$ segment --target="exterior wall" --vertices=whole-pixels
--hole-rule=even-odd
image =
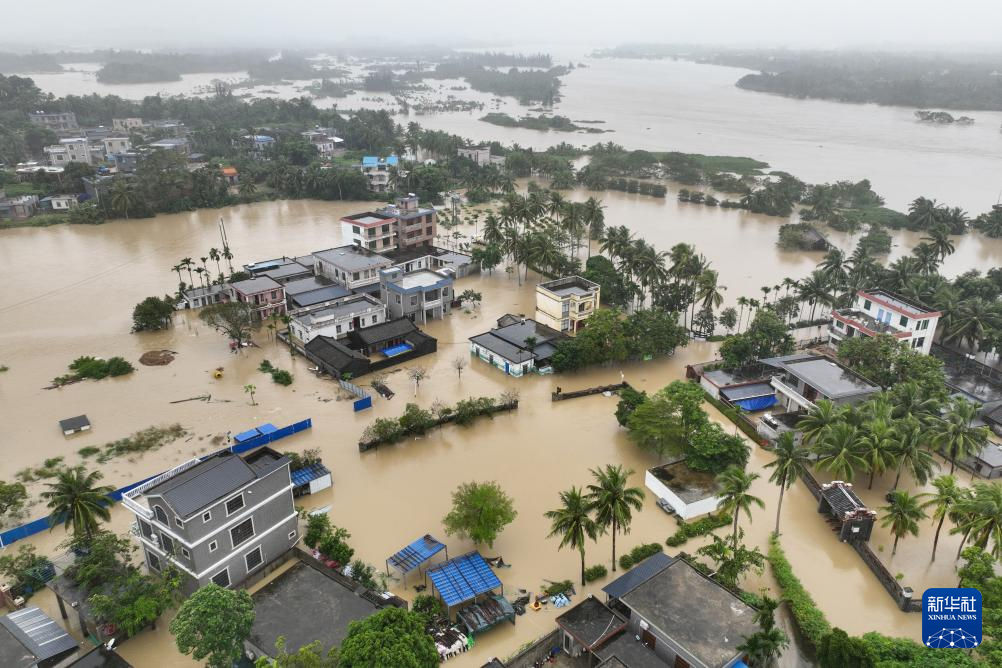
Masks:
[[[137,130],[142,128],[143,122],[141,118],[129,117],[131,118],[114,118],[112,121],[112,126],[114,130],[125,132],[129,132],[131,130]]]
[[[53,166],[64,166],[70,162],[78,162],[90,165],[92,162],[92,158],[89,143],[84,139],[77,141],[64,141],[57,145],[45,146],[43,150],[47,157],[49,164]]]
[[[108,160],[112,154],[119,153],[123,153],[131,150],[131,143],[127,137],[110,137],[103,140],[104,154]]]
[[[600,300],[600,292],[597,288],[593,293],[582,297],[574,295],[560,296],[541,286],[536,287],[536,321],[559,331],[573,333],[577,332],[585,320],[592,315],[599,306]]]
[[[435,287],[424,289],[414,289],[406,291],[394,284],[384,283],[381,288],[380,298],[386,306],[387,317],[392,320],[402,317],[410,317],[412,321],[424,324],[429,319],[439,319],[451,312],[451,301],[453,296],[452,283],[451,279],[443,279]]]
[[[917,318],[889,303],[883,301],[881,295],[871,295],[864,293],[855,295],[852,307],[885,324],[892,329],[903,334],[902,340],[912,348],[926,355],[930,354],[940,315],[936,314],[927,317]],[[848,322],[840,322],[837,314],[833,311],[833,320],[828,330],[833,339],[833,346],[837,346],[838,341],[851,336],[869,336],[868,332],[861,330],[862,323],[853,324],[851,316],[843,316]]]
[[[708,393],[712,396],[719,399],[720,397],[719,392],[719,388],[711,382],[704,376],[700,376],[700,386]]]
[[[151,521],[140,518],[140,540],[146,554],[156,554],[162,563],[166,558],[165,537],[174,545],[172,560],[186,576],[187,584],[192,587],[203,586],[224,568],[229,568],[230,585],[235,586],[295,545],[298,539],[298,518],[294,506],[289,469],[288,465],[253,482],[241,491],[230,495],[189,518],[184,518],[179,528],[178,519],[160,497],[152,496],[147,499],[151,509],[162,508],[167,516],[167,525],[155,516]],[[254,528],[254,536],[234,548],[228,530],[251,517]],[[263,561],[249,572],[243,558],[261,545]],[[243,508],[227,517],[224,503],[241,493],[245,503]],[[158,538],[155,542],[147,539],[144,522]]]
[[[399,247],[404,248],[431,244],[437,232],[437,214],[433,209],[423,211],[421,215],[399,218],[397,224],[397,243]]]
[[[311,326],[307,325],[300,317],[294,316],[289,324],[293,334],[304,344],[321,335],[339,339],[346,337],[349,332],[354,330],[354,319],[359,317],[359,327],[362,328],[386,321],[386,309],[384,305],[377,306],[362,300],[357,311],[328,318]]]
[[[341,223],[342,237],[351,244],[363,247],[376,252],[395,249],[397,245],[396,237],[397,231],[397,223],[396,219],[390,219],[378,224],[366,226],[342,218]]]
[[[721,499],[717,497],[710,497],[689,503],[685,502],[648,470],[645,474],[645,486],[654,493],[657,498],[665,498],[682,519],[688,519],[716,511]]]
[[[482,347],[475,343],[471,342],[471,354],[477,357],[481,360],[501,370],[507,374],[515,377],[519,377],[535,369],[535,360],[530,360],[520,363],[516,363],[506,359]]]
[[[351,272],[326,260],[317,258],[316,269],[318,274],[334,281],[350,289],[354,289],[378,283],[380,269],[390,266],[389,260],[383,267],[378,266],[374,268]]]
[[[70,130],[78,128],[77,121],[74,112],[58,112],[54,113],[40,114],[29,113],[29,121],[34,125],[53,130]]]

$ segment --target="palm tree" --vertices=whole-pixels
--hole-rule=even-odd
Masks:
[[[115,490],[109,485],[96,486],[97,481],[101,480],[103,476],[100,471],[86,472],[83,466],[61,469],[57,474],[55,483],[48,483],[49,490],[42,492],[41,498],[48,501],[47,507],[51,509],[50,522],[52,527],[61,522],[65,528],[72,526],[73,534],[76,539],[91,539],[98,526],[98,520],[110,521],[110,513],[108,507],[111,502],[107,496]]]
[[[933,425],[933,441],[941,448],[945,448],[951,463],[950,474],[954,474],[957,458],[965,458],[981,451],[987,440],[989,432],[986,427],[972,427],[973,422],[977,415],[977,405],[957,396],[952,402],[948,412]]]
[[[955,478],[951,475],[941,475],[931,482],[937,491],[929,495],[930,499],[923,504],[922,508],[934,507],[932,518],[938,520],[931,557],[931,561],[935,561],[937,548],[941,529],[946,518],[960,501],[964,499],[966,490],[958,485]]]
[[[814,321],[815,311],[818,305],[829,306],[834,303],[834,298],[830,291],[831,282],[819,270],[815,270],[804,279],[799,282],[797,289],[797,299],[811,304],[811,312],[810,319]]]
[[[255,401],[256,386],[253,384],[246,384],[244,387],[244,392],[250,395],[251,403],[252,407],[257,405]]]
[[[892,416],[897,419],[907,419],[914,418],[921,422],[928,421],[931,417],[938,416],[940,404],[934,397],[930,397],[926,391],[917,382],[907,381],[895,384],[891,390],[891,397],[893,405]]]
[[[893,454],[897,461],[897,469],[893,489],[897,488],[903,471],[907,469],[917,484],[924,485],[935,468],[939,466],[935,459],[925,446],[925,440],[920,422],[912,417],[898,422],[895,429],[898,441],[892,446]]]
[[[983,550],[988,551],[997,559],[1002,557],[1002,485],[993,483],[979,482],[973,485],[973,498],[965,503],[972,512],[954,531],[964,530],[966,534],[973,537],[974,544]],[[988,550],[988,543],[992,541],[992,549]]]
[[[739,516],[742,510],[751,522],[751,506],[755,505],[764,509],[764,502],[759,498],[749,493],[754,481],[759,478],[759,474],[746,472],[737,466],[732,465],[719,474],[716,479],[720,486],[720,509],[734,515],[732,536],[733,546],[737,546]]]
[[[635,471],[625,469],[620,465],[608,465],[601,469],[592,469],[591,472],[597,484],[588,484],[586,499],[590,509],[595,512],[595,520],[598,527],[604,532],[611,529],[612,541],[612,571],[616,572],[616,535],[621,528],[624,534],[629,533],[632,520],[632,510],[640,511],[645,494],[642,487],[628,487],[628,479]]]
[[[789,639],[784,631],[777,627],[773,626],[768,629],[762,629],[744,638],[743,643],[737,647],[738,651],[745,654],[750,665],[756,668],[763,666],[770,666],[773,662],[789,645]]]
[[[909,206],[909,210],[908,217],[915,228],[922,229],[929,229],[935,226],[940,220],[942,216],[942,208],[937,204],[936,200],[923,197],[918,197]]]
[[[603,208],[601,201],[597,200],[593,197],[589,197],[582,205],[582,215],[587,228],[588,246],[588,253],[587,257],[590,258],[591,252],[591,241],[600,239],[604,233],[605,227],[605,222]]]
[[[991,304],[980,298],[975,297],[961,302],[956,323],[946,330],[943,339],[943,343],[963,343],[975,349],[983,339],[985,339],[989,332],[1002,329],[1002,318],[996,305]]]
[[[581,562],[581,585],[585,586],[585,551],[586,539],[596,540],[599,531],[599,527],[590,515],[589,505],[580,489],[573,486],[569,489],[560,493],[562,506],[555,510],[548,511],[543,515],[551,520],[551,530],[547,537],[560,536],[559,550],[567,546],[579,550]]]
[[[780,490],[777,506],[775,535],[779,535],[781,510],[785,490],[791,488],[796,481],[806,472],[810,464],[808,448],[798,447],[795,442],[794,433],[789,431],[780,434],[773,450],[775,457],[773,461],[765,465],[765,468],[774,468],[768,480],[779,486]]]
[[[894,451],[898,435],[890,422],[882,418],[877,418],[866,425],[865,432],[859,442],[860,454],[869,473],[868,489],[871,489],[875,475],[881,474],[895,464]]]
[[[189,284],[193,285],[193,278],[192,273],[193,261],[191,257],[186,257],[181,260],[181,264],[182,268],[186,269],[189,275]]]
[[[181,276],[181,272],[184,267],[181,263],[172,266],[171,270],[176,272],[178,277],[179,283],[179,291],[184,284]]]
[[[916,261],[916,265],[920,274],[924,276],[931,276],[937,274],[940,261],[939,254],[935,247],[924,243],[920,243],[912,249],[912,254]]]
[[[844,252],[837,248],[831,248],[818,266],[818,270],[827,283],[831,288],[835,300],[837,301],[842,289],[848,284],[848,275],[847,260]]]
[[[862,455],[858,430],[855,426],[844,422],[840,422],[832,426],[822,437],[813,448],[818,456],[817,463],[818,467],[829,471],[838,479],[851,482],[857,468],[866,470],[866,461]]]
[[[719,308],[723,301],[723,295],[722,291],[727,288],[718,285],[718,272],[714,270],[708,269],[701,273],[697,281],[697,285],[696,300],[700,302],[702,308],[710,308],[714,309]]]
[[[892,533],[895,537],[892,550],[892,556],[896,555],[896,550],[899,540],[909,534],[917,536],[919,532],[919,522],[927,517],[919,500],[922,495],[912,495],[903,490],[895,490],[890,493],[889,504],[880,509],[885,514],[881,521],[882,526],[890,526]]]
[[[813,408],[797,424],[797,429],[802,432],[804,445],[811,445],[823,438],[832,427],[842,421],[845,410],[828,400],[818,400]]]
[[[928,236],[921,238],[921,241],[926,243],[935,249],[941,261],[955,252],[955,246],[953,242],[949,237],[950,233],[950,229],[945,225],[937,225],[928,232]]]
[[[747,298],[743,296],[737,298],[736,303],[740,308],[736,330],[739,334],[741,330],[741,324],[743,316],[744,309],[749,303]]]
[[[135,192],[128,182],[122,179],[117,179],[114,184],[110,192],[111,207],[117,212],[122,212],[125,218],[129,219],[129,210],[134,207],[137,201],[137,197]]]

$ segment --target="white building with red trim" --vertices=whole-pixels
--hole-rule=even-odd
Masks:
[[[851,308],[834,309],[831,313],[832,320],[829,326],[830,344],[835,347],[846,338],[887,334],[905,343],[911,348],[924,354],[929,354],[941,313],[888,291],[878,289],[869,291],[858,290]]]

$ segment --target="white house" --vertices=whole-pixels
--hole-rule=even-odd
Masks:
[[[42,148],[50,165],[55,166],[64,166],[70,162],[77,162],[91,165],[92,161],[90,146],[88,140],[83,137],[61,139],[58,145],[52,145]]]
[[[691,470],[682,459],[667,464],[649,469],[645,474],[645,486],[659,499],[665,499],[681,519],[688,519],[716,511],[722,499],[719,495],[721,487],[712,473]]]
[[[346,337],[352,331],[384,322],[386,318],[386,308],[379,300],[367,294],[356,294],[344,298],[333,304],[311,310],[299,312],[292,316],[289,326],[294,336],[305,344],[319,336],[324,336],[337,339]]]
[[[844,339],[859,336],[865,337],[886,334],[906,343],[913,349],[924,354],[929,354],[941,313],[925,306],[885,290],[880,289],[869,291],[858,290],[852,307],[832,310],[831,314],[832,320],[829,326],[830,344],[835,348]]]

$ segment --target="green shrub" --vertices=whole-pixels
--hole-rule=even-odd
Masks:
[[[322,539],[332,531],[329,516],[325,513],[318,513],[307,517],[307,528],[304,537],[304,542],[308,547],[315,548]]]
[[[664,551],[660,543],[649,543],[640,545],[634,548],[628,553],[620,556],[619,561],[619,566],[625,570],[633,567],[633,566],[656,553]]]
[[[138,431],[127,437],[104,445],[104,450],[97,458],[97,462],[104,463],[115,457],[132,454],[138,454],[156,450],[186,435],[187,431],[178,423],[166,426],[154,426]]]
[[[101,451],[99,447],[93,446],[88,446],[78,450],[78,453],[81,457],[86,458],[97,454]]]
[[[289,371],[285,370],[274,370],[271,375],[274,382],[283,386],[290,386],[293,382],[293,377]]]
[[[824,614],[817,606],[815,602],[794,573],[776,536],[771,536],[769,546],[768,557],[775,578],[782,592],[784,599],[788,602],[790,611],[802,635],[816,653],[825,638],[831,633],[832,629]]]
[[[411,610],[423,616],[428,622],[436,618],[444,616],[445,612],[444,606],[440,600],[434,596],[426,594],[418,594],[413,601]]]
[[[710,514],[693,522],[680,521],[679,529],[665,541],[667,546],[676,547],[683,545],[688,539],[699,536],[705,535],[719,528],[730,525],[733,520],[733,516],[723,513]]]
[[[58,377],[53,381],[53,385],[61,385],[73,380],[86,379],[100,380],[110,376],[115,377],[129,374],[135,370],[132,364],[123,358],[118,356],[103,360],[88,356],[76,358],[69,366],[72,374]]]
[[[551,596],[569,591],[569,590],[573,589],[573,582],[569,580],[565,580],[559,582],[551,583],[540,587],[544,595]]]
[[[607,576],[608,572],[604,565],[599,564],[586,568],[584,575],[585,581],[589,583]]]

